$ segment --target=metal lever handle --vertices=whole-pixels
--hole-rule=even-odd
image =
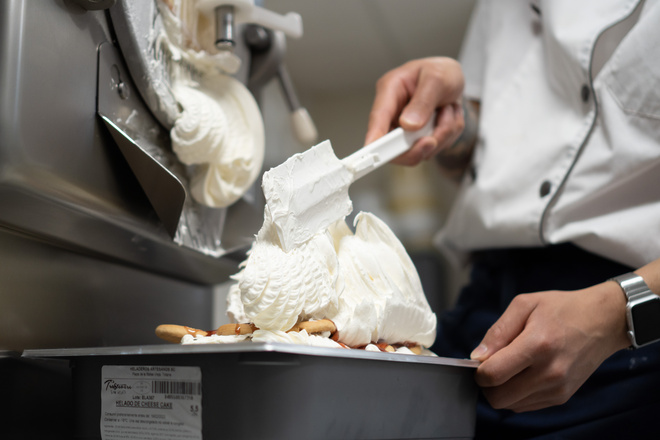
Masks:
[[[297,139],[304,145],[310,145],[315,143],[318,133],[314,123],[306,108],[302,107],[299,101],[294,88],[288,71],[284,65],[280,64],[278,68],[277,75],[280,84],[282,88],[285,99],[291,113],[291,120],[292,128]]]

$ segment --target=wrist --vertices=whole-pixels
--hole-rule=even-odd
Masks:
[[[598,317],[599,334],[605,344],[609,345],[611,353],[630,347],[630,341],[627,334],[628,329],[626,318],[626,299],[619,286],[614,282],[607,281],[586,289],[593,293],[594,302],[591,303],[592,313]]]
[[[631,272],[613,278],[609,281],[615,281],[622,291],[626,302],[626,311],[627,333],[632,347],[637,348],[660,340],[660,297],[651,290],[641,275]]]

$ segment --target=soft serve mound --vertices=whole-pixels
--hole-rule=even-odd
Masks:
[[[250,339],[256,342],[274,341],[317,346],[355,348],[411,353],[430,352],[426,349],[434,342],[436,329],[436,316],[431,310],[424,295],[418,274],[403,246],[387,225],[372,213],[362,212],[355,217],[355,232],[342,220],[316,235],[305,243],[287,252],[282,249],[267,206],[264,222],[240,270],[233,278],[237,282],[231,286],[228,297],[228,315],[235,322],[252,324],[237,332],[233,326],[229,332],[196,332],[189,329],[180,341],[184,344],[229,343]],[[335,324],[332,329],[319,325],[321,332],[308,332],[304,324],[329,321]]]

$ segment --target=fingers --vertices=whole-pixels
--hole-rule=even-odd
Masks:
[[[433,156],[443,149],[451,147],[461,134],[465,127],[465,123],[462,103],[460,100],[451,104],[442,107],[438,113],[436,125],[434,129],[433,136],[437,142],[436,148],[427,159]]]
[[[442,150],[451,146],[460,135],[463,130],[465,125],[462,106],[460,102],[442,107],[438,112],[435,127],[432,136],[428,136],[420,139],[414,144],[412,148],[392,161],[392,163],[401,165],[414,166],[425,160],[432,158]]]
[[[438,109],[444,109],[438,116],[436,129],[432,139],[421,139],[408,155],[396,163],[407,164],[415,164],[430,157],[452,137],[457,138],[464,125],[461,111],[460,116],[456,115],[456,104],[460,101],[464,83],[462,71],[458,62],[449,58],[437,57],[412,61],[385,74],[377,83],[376,94],[369,118],[369,124],[365,142],[370,143],[387,133],[396,126],[400,126],[406,130],[413,131],[421,129]],[[446,115],[442,116],[447,106]]]
[[[548,359],[538,350],[536,338],[533,331],[525,330],[507,346],[497,351],[479,366],[475,375],[475,380],[482,389],[484,395],[493,407],[499,409],[505,408],[517,411],[525,411],[564,403],[575,390],[569,389],[568,370],[559,362],[553,362]]]
[[[503,382],[501,377],[493,382],[501,384],[494,386],[483,386],[482,390],[489,403],[495,408],[500,409],[504,408],[519,412],[535,410],[565,403],[587,379],[600,363],[587,360],[584,366],[569,357],[563,356],[545,356],[537,352],[533,354],[529,352],[529,364],[518,373]],[[497,374],[492,371],[492,363],[500,353],[505,353],[505,348],[480,366],[477,372],[478,382],[488,382]],[[490,380],[483,379],[490,376]]]
[[[372,142],[399,125],[398,120],[402,110],[409,101],[414,93],[419,73],[423,66],[420,62],[410,62],[388,72],[379,79],[376,84],[376,93],[369,117],[369,122],[366,143]]]
[[[518,295],[511,303],[504,313],[488,331],[479,345],[471,354],[471,358],[482,361],[475,375],[475,380],[479,386],[486,388],[499,387],[505,383],[507,392],[504,401],[508,403],[508,399],[514,398],[519,401],[521,395],[525,397],[529,388],[517,388],[516,384],[520,379],[520,375],[534,363],[533,357],[535,340],[528,329],[525,333],[526,326],[537,304],[536,295]]]
[[[482,391],[484,395],[493,408],[500,409],[512,409],[513,406],[519,406],[524,407],[532,402],[526,402],[529,398],[531,391],[528,381],[529,371],[520,374],[509,382],[506,387],[483,387]]]
[[[477,384],[483,387],[495,387],[506,383],[532,365],[534,361],[533,355],[534,351],[526,334],[522,334],[505,347],[490,355],[482,363],[478,368],[475,377]]]
[[[454,68],[460,69],[457,63],[445,59],[443,62],[430,64],[418,72],[418,80],[409,101],[404,108],[399,119],[399,124],[406,130],[418,130],[427,122],[435,110],[445,106],[459,101],[462,94],[463,86],[462,72],[460,78],[447,70]]]
[[[500,318],[496,322],[487,332],[479,346],[471,353],[471,358],[477,360],[484,362],[501,349],[511,343],[523,330],[530,315],[537,305],[536,297],[528,294],[516,296]]]
[[[411,148],[411,149],[391,161],[391,162],[399,165],[414,166],[427,159],[433,156],[438,147],[437,140],[433,137],[427,136],[418,140]]]
[[[485,396],[494,408],[507,408],[518,412],[534,410],[565,403],[596,369],[612,352],[604,343],[603,330],[593,324],[593,315],[585,315],[584,310],[595,310],[594,302],[600,298],[598,285],[595,290],[567,292],[555,291],[521,295],[515,298],[502,316],[488,331],[479,347],[473,351],[472,357],[482,361],[475,375],[475,380],[482,388]]]
[[[396,76],[397,72],[391,72],[378,80],[376,94],[369,117],[368,128],[367,134],[365,140],[365,144],[371,143],[386,134],[394,128],[399,114],[408,99],[408,95],[407,88],[403,85],[401,80]]]
[[[572,383],[556,380],[543,373],[542,368],[532,367],[524,371],[509,381],[506,386],[486,388],[481,389],[491,406],[497,409],[508,409],[518,412],[522,412],[535,410],[565,403],[579,386]]]

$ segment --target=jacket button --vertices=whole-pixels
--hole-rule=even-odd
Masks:
[[[581,91],[581,98],[584,103],[588,102],[590,95],[590,90],[589,86],[585,84],[585,85],[582,86]]]
[[[540,190],[539,192],[541,197],[543,197],[547,196],[550,192],[552,188],[552,186],[551,182],[546,180],[541,185]]]

